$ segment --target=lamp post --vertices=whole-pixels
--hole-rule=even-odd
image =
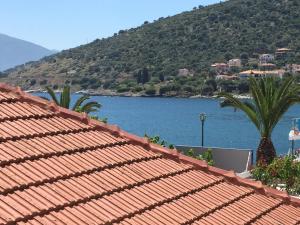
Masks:
[[[200,119],[202,127],[202,133],[201,137],[202,135],[201,141],[201,145],[203,148],[204,144],[204,123],[206,119],[206,114],[205,113],[201,113],[200,115]]]

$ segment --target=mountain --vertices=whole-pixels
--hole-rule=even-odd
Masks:
[[[210,65],[215,62],[223,62],[231,58],[253,59],[262,53],[274,53],[277,48],[289,48],[293,50],[294,54],[292,58],[292,62],[300,62],[300,0],[231,0],[204,7],[200,6],[191,11],[182,13],[171,17],[161,18],[151,23],[146,21],[139,27],[120,31],[111,37],[99,40],[46,57],[39,61],[20,66],[6,72],[7,77],[3,78],[4,81],[20,85],[24,88],[35,88],[51,84],[55,88],[59,88],[65,84],[72,84],[73,90],[86,89],[95,89],[99,92],[136,93],[178,95],[195,95],[206,89],[216,89],[214,82],[206,83],[204,78],[211,76]],[[249,68],[253,65],[246,61],[245,66]]]
[[[12,37],[8,36],[4,34],[0,34],[0,71],[2,71],[15,66],[26,63],[26,62],[38,60],[45,56],[49,55],[54,53],[54,52],[45,48],[27,41],[22,40]]]

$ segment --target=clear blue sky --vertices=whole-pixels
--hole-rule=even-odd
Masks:
[[[164,17],[174,15],[183,11],[191,10],[195,6],[212,4],[220,1],[214,0],[2,0],[0,10],[0,33],[6,34],[15,37],[36,43],[50,49],[54,49],[61,50],[77,46],[92,41],[97,38],[107,37],[112,35],[122,29],[127,29],[141,25],[146,20],[150,22],[160,17]]]

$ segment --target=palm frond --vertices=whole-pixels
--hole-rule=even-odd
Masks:
[[[222,107],[226,106],[230,106],[242,110],[250,119],[258,129],[262,137],[270,137],[273,130],[284,114],[291,106],[300,102],[299,94],[300,88],[295,82],[294,78],[287,78],[280,86],[278,80],[270,77],[257,80],[253,78],[249,79],[250,88],[250,92],[252,97],[252,101],[241,101],[230,94],[226,93],[220,93],[219,96],[226,98],[221,104]]]
[[[221,107],[233,107],[237,109],[239,109],[246,113],[246,114],[256,127],[259,129],[259,123],[257,119],[257,115],[255,109],[255,107],[251,105],[251,106],[247,103],[243,102],[239,99],[233,96],[232,94],[223,92],[218,94],[218,97],[222,97],[226,99],[222,102],[221,103]]]
[[[67,108],[69,109],[71,99],[70,86],[64,86],[63,90],[60,96],[60,106],[65,107],[63,108]]]
[[[80,97],[75,103],[72,108],[73,112],[74,111],[79,108],[80,108],[84,101],[88,100],[90,97],[88,95],[84,95]]]
[[[88,114],[92,112],[94,112],[98,111],[101,107],[102,105],[100,103],[96,102],[89,102],[80,107],[80,112],[84,112]]]
[[[51,89],[48,85],[46,88],[47,92],[50,96],[51,98],[55,103],[55,104],[60,105],[57,98],[55,93],[52,88]]]

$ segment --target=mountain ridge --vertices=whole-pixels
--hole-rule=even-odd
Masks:
[[[159,19],[152,23],[145,22],[142,26],[126,30],[121,30],[111,38],[97,39],[91,43],[64,51],[36,62],[17,67],[11,70],[7,71],[8,75],[4,80],[26,88],[37,88],[49,85],[58,88],[65,84],[72,84],[75,90],[85,89],[110,90],[120,93],[144,93],[149,94],[167,92],[171,95],[195,95],[200,94],[206,78],[211,77],[210,64],[217,62],[223,62],[231,58],[238,58],[243,54],[250,58],[263,53],[275,52],[276,48],[289,47],[296,53],[294,59],[295,63],[300,61],[300,30],[300,2],[296,0],[231,0],[224,2],[204,7],[200,7],[174,16]],[[188,70],[188,76],[180,76],[179,70]],[[14,79],[19,76],[23,77],[20,79]]]
[[[48,49],[34,43],[17,38],[4,34],[0,33],[0,71],[6,70],[10,68],[27,62],[32,61],[38,60],[45,56],[55,53],[56,52],[52,50],[48,50]]]

